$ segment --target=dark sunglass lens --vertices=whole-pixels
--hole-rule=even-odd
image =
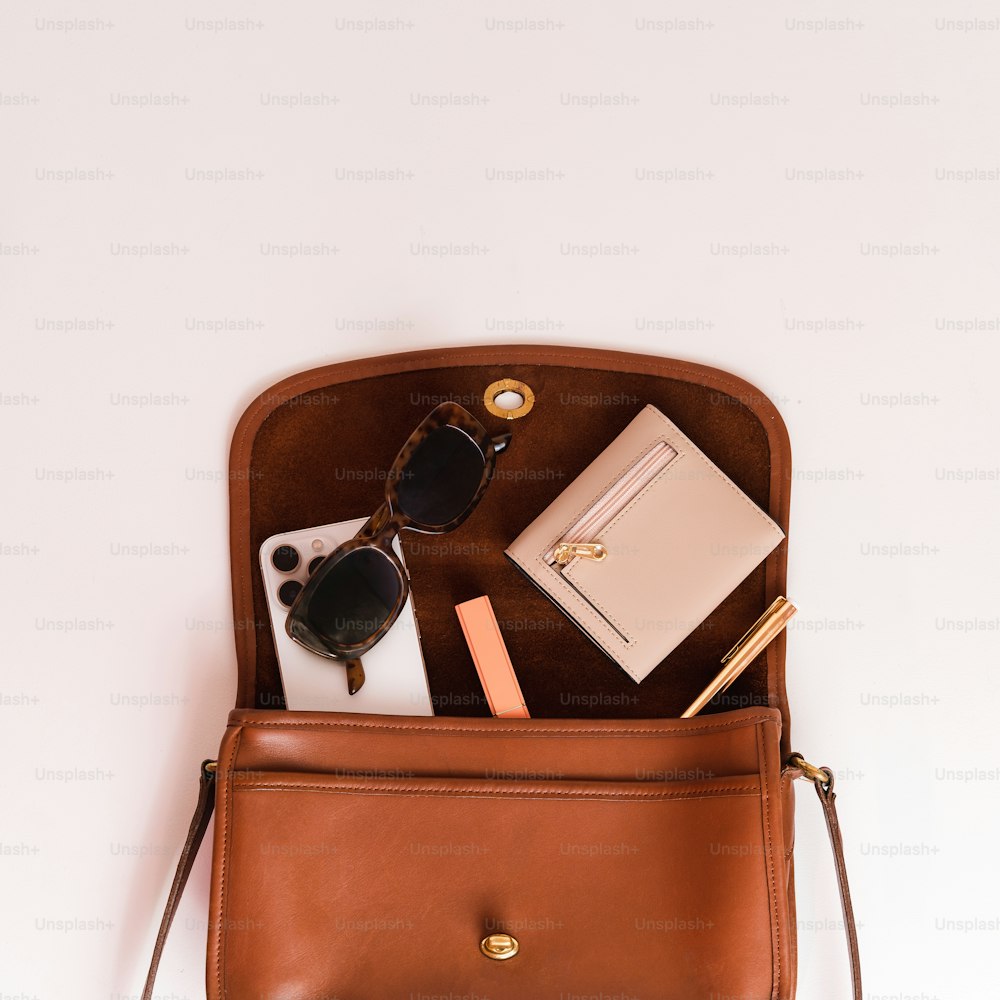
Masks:
[[[419,444],[396,481],[399,510],[415,521],[428,526],[445,525],[467,510],[481,482],[485,461],[483,454],[475,441],[460,429],[450,426],[443,426],[435,429]]]
[[[278,595],[279,599],[284,606],[289,607],[293,604],[299,593],[303,589],[303,585],[299,582],[294,580],[289,580],[282,584],[278,590]]]
[[[281,572],[292,572],[298,566],[300,557],[297,551],[294,547],[287,545],[283,545],[278,547],[273,551],[271,559],[275,568]]]
[[[397,568],[384,553],[374,548],[363,547],[352,550],[335,564],[321,580],[309,603],[308,618],[311,629],[327,641],[337,646],[352,646],[363,642],[375,635],[390,617],[402,594],[402,582]]]

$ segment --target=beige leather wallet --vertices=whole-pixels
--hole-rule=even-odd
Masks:
[[[783,539],[784,532],[655,407],[648,404],[571,485],[512,543],[505,553],[602,649],[636,681],[641,681],[748,576]]]

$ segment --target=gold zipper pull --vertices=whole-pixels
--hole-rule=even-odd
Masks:
[[[606,558],[608,553],[606,547],[599,543],[560,543],[554,548],[553,557],[558,565],[566,565],[576,558],[588,559],[594,561],[602,561]]]

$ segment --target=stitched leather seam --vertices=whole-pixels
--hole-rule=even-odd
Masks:
[[[761,787],[762,809],[767,847],[767,859],[770,893],[772,924],[774,931],[774,980],[772,988],[772,996],[777,997],[780,991],[781,971],[780,930],[777,905],[777,894],[774,869],[773,845],[770,820],[770,803],[767,776],[767,761],[764,746],[764,734],[763,727],[757,727],[758,756],[758,768],[762,778]]]
[[[216,946],[217,979],[220,996],[224,1000],[228,995],[228,983],[223,981],[225,967],[224,952],[227,939],[223,932],[228,906],[227,877],[227,862],[229,855],[229,818],[233,788],[233,766],[244,731],[242,726],[236,735],[229,758],[225,775],[226,785],[222,818],[223,824],[223,848],[220,875],[220,901],[218,926],[216,930]]]
[[[634,650],[639,642],[613,613],[599,600],[576,580],[572,579],[567,575],[565,579],[566,585],[587,598],[584,608],[589,602],[591,613],[595,607],[617,630],[621,636],[612,636],[620,640],[624,636],[625,644]]]
[[[578,605],[587,613],[586,617],[590,625],[598,626],[607,633],[607,637],[621,642],[621,636],[615,635],[614,629],[605,621],[601,621],[600,615],[595,614],[593,609],[558,573],[554,573],[555,579],[543,579],[530,564],[523,561],[508,549],[506,554],[524,570],[546,596],[550,597],[558,603],[567,600],[572,604]],[[549,568],[540,555],[534,559],[549,572]],[[607,650],[608,654],[616,663],[620,662],[614,652]],[[591,636],[592,639],[600,636]]]
[[[718,478],[728,487],[755,513],[767,524],[773,527],[777,527],[774,521],[752,501],[719,469],[692,443],[691,455],[697,458]],[[670,428],[680,432],[666,417],[653,407],[653,411],[658,418]],[[642,495],[641,493],[633,503],[637,502]]]
[[[659,434],[645,442],[633,455],[630,460],[608,479],[601,488],[586,501],[566,522],[561,530],[550,542],[545,551],[561,539],[582,514],[608,492],[621,479],[623,475],[636,465],[653,444],[657,443]],[[648,403],[641,412],[655,408]],[[672,464],[680,457],[680,453],[668,463],[668,466]]]
[[[554,790],[550,791],[539,789],[486,790],[472,786],[463,786],[452,789],[442,789],[431,786],[418,786],[411,788],[397,788],[372,785],[360,785],[281,782],[240,782],[233,791],[276,790],[288,790],[304,792],[334,792],[348,794],[383,795],[405,797],[468,797],[488,799],[503,797],[512,798],[592,799],[630,801],[634,800],[667,801],[673,799],[709,798],[723,795],[760,796],[759,785],[742,785],[693,791],[629,792]]]
[[[794,812],[794,801],[791,787],[795,779],[791,772],[791,768],[783,768],[780,773],[781,797],[782,809],[783,815],[787,802],[792,799],[792,808]],[[784,855],[784,860],[787,864],[790,860],[793,854],[795,845],[794,838],[794,824],[792,830],[792,839],[790,844],[785,848]]]
[[[658,434],[650,444],[662,441],[670,446],[676,453],[675,457],[669,461],[659,474],[644,487],[615,517],[603,530],[608,531],[630,510],[645,496],[649,493],[651,487],[659,483],[662,477],[687,455],[686,446],[683,451],[673,440],[668,440],[663,434]],[[669,424],[665,417],[654,407],[650,405],[646,407],[657,417]],[[671,424],[672,428],[680,433],[679,429]]]
[[[319,720],[308,722],[254,719],[240,720],[239,725],[245,728],[282,728],[291,729],[334,728],[393,730],[399,731],[460,732],[488,735],[498,733],[508,736],[560,738],[570,735],[589,735],[610,737],[639,734],[681,736],[704,732],[724,731],[747,728],[763,723],[772,723],[777,721],[767,716],[752,716],[745,719],[687,727],[635,727],[608,729],[586,727],[562,728],[558,730],[528,730],[519,726],[484,728],[451,724],[434,726],[403,722],[399,723],[370,722],[344,719]]]
[[[507,550],[507,555],[514,560],[536,584],[543,593],[557,604],[564,606],[564,598],[586,612],[585,618],[590,628],[599,627],[607,636],[621,644],[621,637],[616,635],[613,628],[594,613],[594,609],[567,583],[561,580],[543,580],[530,565],[522,561],[517,555]],[[616,651],[607,647],[601,634],[592,634],[584,630],[571,611],[565,609],[576,624],[634,679],[638,680],[635,674],[626,664],[622,663]],[[537,561],[544,566],[544,562],[541,556],[536,556]]]
[[[591,605],[597,608],[604,617],[625,637],[625,641],[631,650],[635,650],[638,645],[638,641],[615,615],[599,600],[576,581],[572,581],[571,586],[586,597]]]
[[[598,534],[602,538],[630,510],[634,507],[640,498],[647,495],[651,490],[686,453],[658,433],[643,445],[637,456],[606,485],[597,496],[601,496],[608,492],[627,470],[636,464],[653,445],[662,440],[672,448],[676,454],[653,480],[646,484],[640,492],[608,524],[603,526]],[[573,576],[571,567],[566,567],[565,578],[612,622],[626,637],[632,649],[637,649],[639,642],[608,610],[601,602],[577,577]],[[652,405],[647,405],[642,412],[649,410],[663,420],[662,416]],[[625,669],[636,679],[640,679],[627,665]]]
[[[570,516],[558,533],[545,547],[540,560],[551,581],[563,579],[569,581],[573,579],[567,569],[564,575],[552,569],[544,562],[544,553],[560,540],[587,509],[608,493],[630,469],[634,467],[658,440],[659,434],[643,443],[632,455],[626,464],[606,479],[600,490],[590,496],[583,506]],[[625,637],[628,644],[635,648],[638,641],[604,605],[578,581],[574,580],[571,585],[576,590],[587,597],[590,601]],[[681,457],[679,450],[674,448],[677,453],[661,473]],[[659,479],[659,475],[642,489],[643,493]],[[532,572],[530,575],[546,590],[540,578]],[[647,405],[641,412],[648,410],[656,412],[654,407]],[[631,676],[636,677],[632,670],[622,664]],[[601,528],[602,535],[607,526]]]

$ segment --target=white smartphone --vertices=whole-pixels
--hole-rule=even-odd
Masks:
[[[365,675],[364,686],[353,696],[348,693],[345,664],[314,653],[294,642],[287,634],[285,624],[291,604],[315,567],[340,544],[354,537],[367,519],[363,518],[275,535],[267,539],[260,548],[260,561],[287,709],[293,710],[332,711],[353,713],[428,716],[434,715],[411,595],[394,625],[372,650],[361,657]],[[403,560],[397,537],[393,543],[396,554]]]

